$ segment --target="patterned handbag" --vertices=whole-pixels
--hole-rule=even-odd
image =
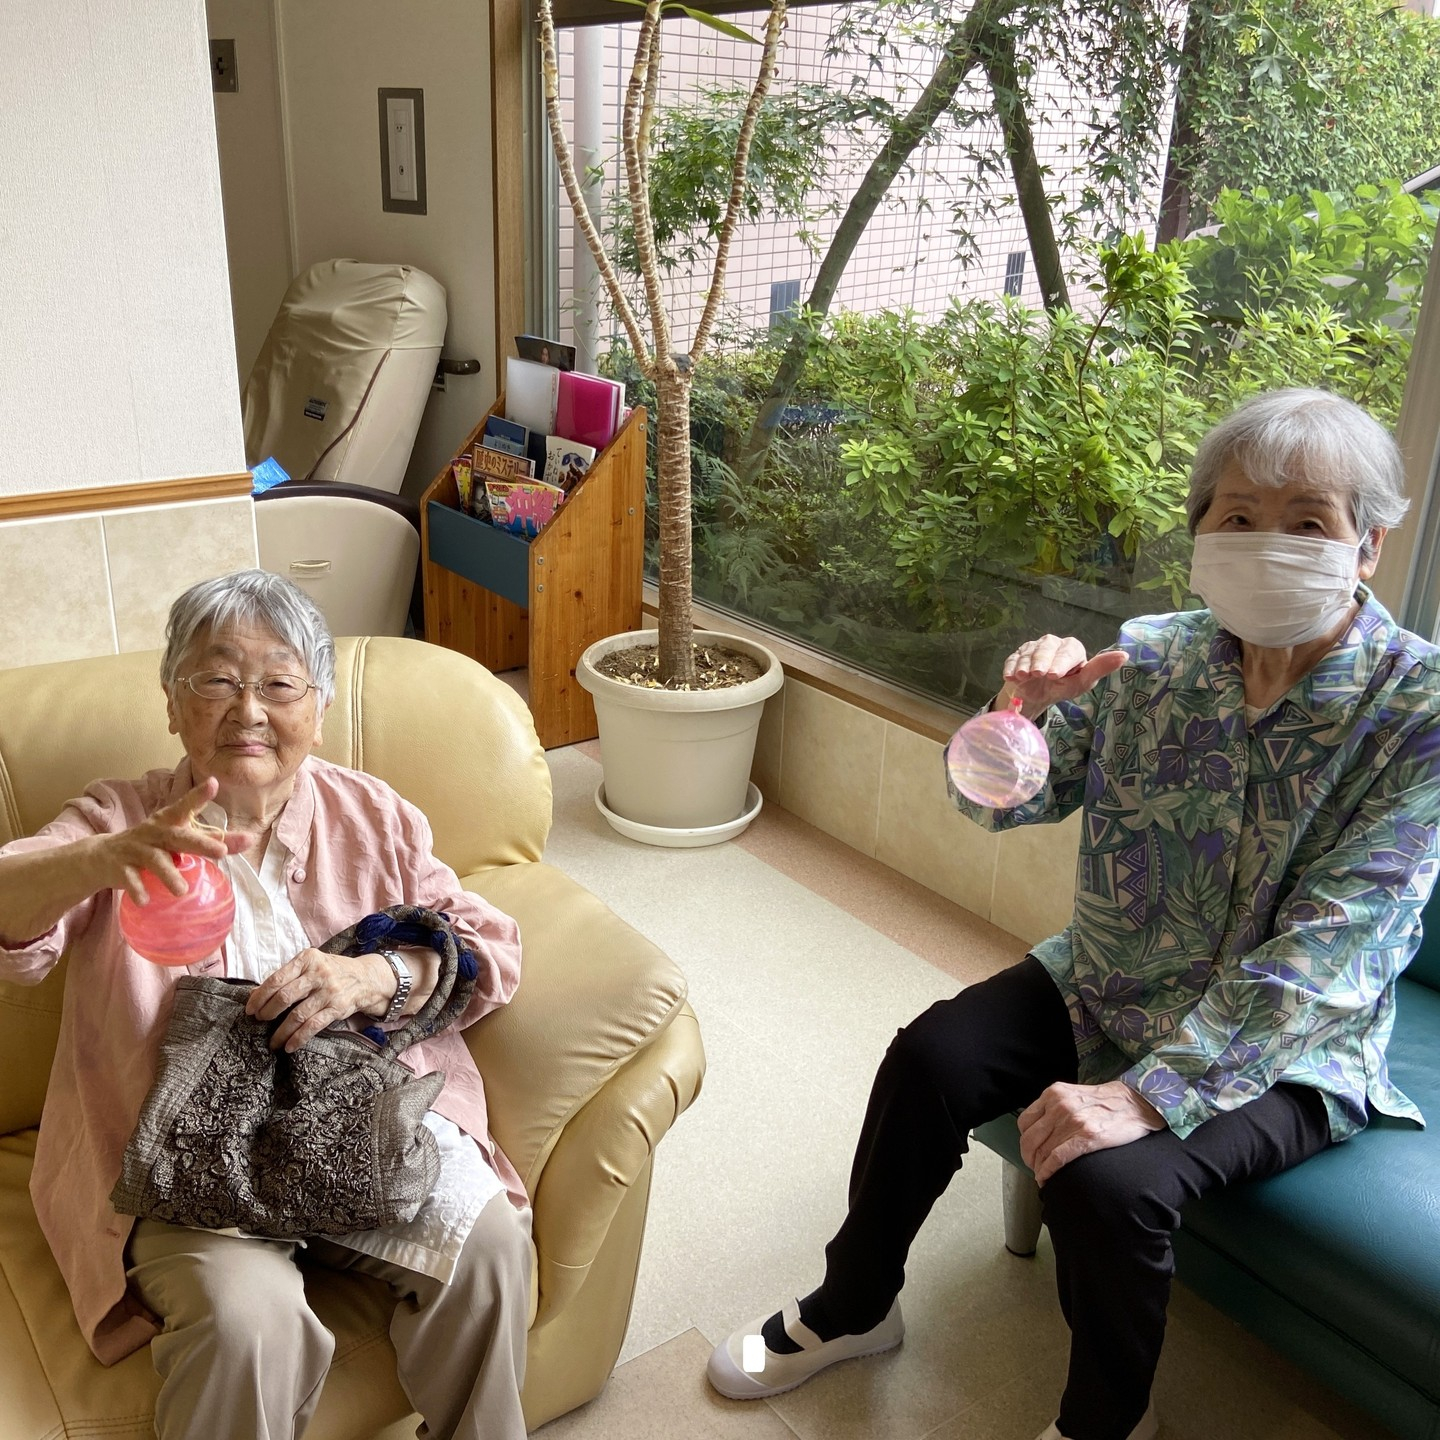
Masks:
[[[439,1178],[440,1162],[436,1140],[422,1121],[445,1083],[442,1071],[419,1077],[397,1058],[407,1047],[456,1021],[471,999],[479,972],[475,957],[458,944],[447,916],[401,904],[366,917],[319,948],[346,956],[370,953],[384,944],[430,945],[441,958],[439,983],[418,1014],[393,1033],[372,1025],[363,1034],[333,1024],[292,1053],[268,1049],[278,1019],[260,1022],[244,1014],[251,982],[194,976],[180,977],[154,1081],[124,1155],[121,1176],[110,1197],[116,1212],[209,1229],[236,1227],[253,1235],[276,1238],[339,1234],[403,1223],[413,1218]]]

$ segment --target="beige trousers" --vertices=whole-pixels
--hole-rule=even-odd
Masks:
[[[334,1336],[307,1306],[294,1242],[240,1238],[145,1220],[137,1222],[130,1239],[128,1278],[145,1304],[165,1322],[150,1348],[162,1383],[155,1414],[158,1440],[299,1440],[318,1403],[334,1348]],[[450,1284],[318,1239],[307,1242],[305,1263],[361,1272],[387,1284],[397,1301],[390,1324],[400,1383],[433,1440],[522,1440],[526,1432],[519,1396],[524,1374],[531,1266],[526,1221],[502,1192],[486,1204],[466,1242]]]

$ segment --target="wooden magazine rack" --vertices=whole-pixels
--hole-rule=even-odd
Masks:
[[[638,406],[538,535],[528,540],[461,512],[454,474],[449,463],[421,497],[426,640],[467,654],[495,672],[528,666],[529,703],[542,747],[551,748],[595,737],[598,732],[593,702],[576,678],[577,659],[589,645],[612,634],[640,628],[645,514],[646,411]],[[490,414],[504,414],[503,394],[459,449],[460,455],[481,437]]]

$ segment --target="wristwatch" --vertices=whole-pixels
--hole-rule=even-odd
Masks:
[[[373,952],[385,959],[395,973],[397,981],[397,988],[388,1010],[381,1019],[380,1024],[390,1024],[399,1018],[411,993],[413,982],[413,975],[402,958],[395,950],[381,949]]]

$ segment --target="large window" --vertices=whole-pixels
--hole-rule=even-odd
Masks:
[[[1290,0],[1282,7],[1212,0],[1180,5],[1101,0],[1087,6],[857,3],[792,10],[780,77],[757,135],[750,214],[732,257],[723,336],[695,378],[692,431],[697,595],[906,686],[965,707],[993,693],[1001,659],[1021,638],[1052,630],[1103,648],[1125,616],[1185,606],[1189,550],[1181,506],[1189,457],[1203,429],[1249,393],[1283,384],[1317,384],[1351,395],[1392,424],[1398,411],[1434,220],[1424,175],[1440,158],[1440,21],[1374,0]],[[698,313],[729,151],[757,48],[684,19],[665,24],[668,63],[651,174],[677,348],[685,348]],[[562,31],[561,69],[570,123],[617,254],[630,253],[612,198],[621,180],[616,136],[634,26]],[[561,194],[556,211],[561,336],[646,399],[620,332],[598,298]],[[757,34],[762,14],[728,17]]]

